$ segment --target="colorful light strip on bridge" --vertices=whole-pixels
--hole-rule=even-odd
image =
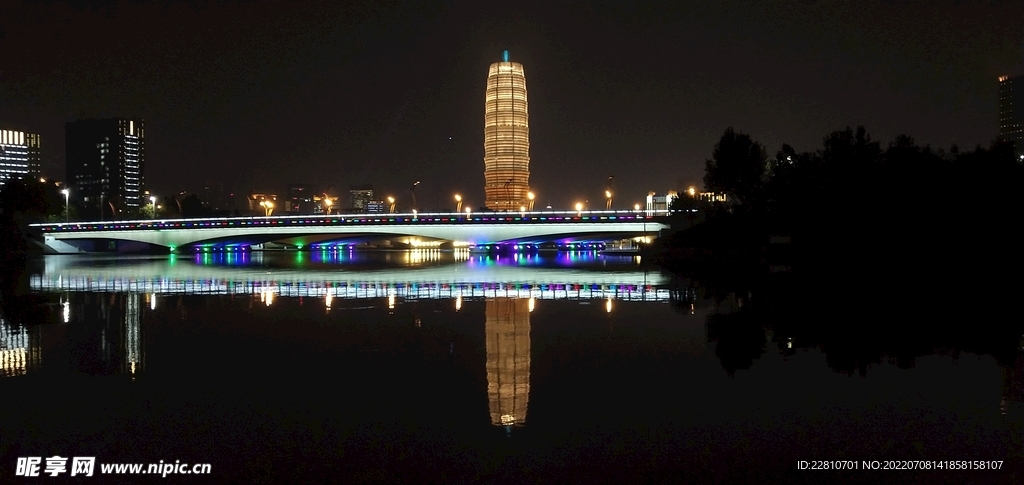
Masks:
[[[44,232],[68,232],[122,230],[202,229],[237,227],[297,227],[349,225],[432,224],[460,224],[571,223],[607,223],[629,221],[642,221],[670,214],[665,210],[645,210],[641,211],[551,211],[512,213],[479,213],[473,214],[451,213],[395,214],[358,214],[249,217],[141,220],[100,222],[84,222],[31,224]]]

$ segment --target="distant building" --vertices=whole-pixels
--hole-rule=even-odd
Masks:
[[[40,135],[20,131],[6,130],[0,130],[0,187],[4,186],[9,180],[40,178]]]
[[[231,201],[222,183],[208,181],[204,184],[200,198],[204,209],[215,212],[230,211],[234,210],[234,205]]]
[[[528,205],[530,156],[529,151],[529,133],[527,92],[524,68],[521,63],[510,61],[508,50],[503,52],[502,62],[492,63],[489,67],[485,93],[484,155],[485,206],[492,210],[517,211],[521,206]]]
[[[1024,76],[999,76],[999,139],[1013,143],[1018,156],[1024,154],[1024,146],[1021,142],[1024,137]]]
[[[678,198],[678,193],[675,191],[669,191],[664,195],[658,195],[654,192],[650,192],[647,197],[645,210],[652,211],[663,211],[669,209],[674,199]]]
[[[709,202],[726,202],[728,201],[726,193],[721,192],[698,192],[698,199],[702,201]]]
[[[288,186],[287,198],[284,203],[283,211],[296,214],[311,214],[315,212],[314,203],[314,198],[320,195],[317,185],[307,184],[293,183]]]
[[[86,207],[98,210],[101,218],[113,206],[119,212],[126,211],[130,214],[137,214],[143,204],[142,193],[144,189],[145,155],[145,132],[143,120],[116,119],[88,119],[65,123],[67,184],[71,191],[71,198]]]
[[[354,185],[350,187],[349,194],[349,204],[348,208],[353,210],[353,212],[367,212],[367,206],[373,199],[374,194],[372,185]]]

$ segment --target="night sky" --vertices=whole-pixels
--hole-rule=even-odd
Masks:
[[[828,131],[863,124],[876,139],[887,142],[900,132],[937,147],[988,145],[997,133],[997,75],[1023,73],[1024,8],[1018,2],[812,2],[743,0],[669,6],[670,1],[610,8],[587,3],[525,7],[519,2],[494,3],[492,9],[468,3],[396,2],[116,3],[97,9],[3,1],[0,11],[0,125],[42,134],[45,173],[64,178],[64,123],[78,118],[141,117],[147,121],[147,184],[156,193],[199,189],[205,180],[220,181],[245,194],[251,189],[283,191],[288,182],[316,183],[345,198],[349,184],[373,183],[381,194],[407,198],[409,185],[421,179],[417,194],[423,207],[447,205],[457,191],[477,208],[483,197],[483,102],[487,68],[507,48],[526,71],[530,111],[532,184],[539,204],[564,208],[585,198],[601,209],[606,177],[615,176],[616,206],[630,207],[651,191],[675,189],[678,179],[699,184],[714,144],[728,125],[750,134],[773,154],[787,141],[798,150],[816,150]]]

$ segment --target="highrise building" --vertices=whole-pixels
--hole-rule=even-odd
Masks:
[[[2,187],[10,180],[30,178],[38,178],[40,174],[40,135],[10,130],[0,130],[0,187]]]
[[[486,84],[484,141],[485,189],[485,207],[494,210],[511,210],[518,211],[520,207],[528,204],[527,197],[529,190],[529,134],[527,93],[524,69],[520,63],[510,62],[507,49],[503,54],[502,62],[491,63]]]
[[[1024,145],[1020,144],[1024,136],[1024,76],[999,76],[999,139],[1012,142],[1018,155],[1024,153]]]
[[[114,210],[113,218],[122,211],[134,216],[147,201],[143,202],[145,155],[145,133],[143,120],[116,119],[90,119],[71,122],[65,124],[67,184],[71,190],[71,198],[88,210],[98,211],[100,218]]]
[[[372,185],[355,185],[350,186],[349,195],[350,193],[349,209],[352,209],[356,212],[368,212],[368,206],[373,199],[374,194]]]

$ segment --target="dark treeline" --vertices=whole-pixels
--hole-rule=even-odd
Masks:
[[[822,348],[832,369],[845,373],[863,372],[874,363],[889,361],[908,368],[922,355],[969,352],[994,355],[1005,367],[1018,360],[1024,323],[1017,301],[1024,284],[1021,275],[1024,233],[1016,227],[1024,214],[1024,169],[1010,144],[996,143],[987,148],[935,150],[902,135],[886,145],[873,141],[861,127],[831,133],[816,152],[798,152],[786,144],[772,157],[750,136],[727,129],[707,163],[704,189],[727,194],[728,203],[702,204],[683,195],[676,209],[697,206],[705,213],[693,226],[676,215],[672,226],[685,228],[664,237],[657,260],[692,283],[700,294],[710,299],[741,298],[745,304],[738,312],[712,315],[707,322],[708,337],[727,371],[746,369],[773,346],[785,354],[804,347]],[[772,235],[777,241],[789,244],[771,245]]]
[[[869,272],[908,276],[932,271],[1018,280],[1024,234],[1016,227],[1024,214],[1024,199],[1020,195],[1024,173],[1011,145],[998,143],[989,148],[936,150],[916,145],[911,138],[902,135],[886,146],[872,140],[863,127],[830,133],[819,151],[799,153],[786,144],[774,157],[768,157],[763,147],[747,135],[727,129],[707,163],[706,190],[727,194],[729,202],[709,206],[705,221],[667,237],[664,243],[666,264],[689,263],[687,256],[697,250],[705,257],[695,259],[729,261],[762,260],[771,235],[791,236],[791,265],[796,274],[821,277],[842,273],[864,276]],[[683,205],[696,203],[685,197],[678,201]]]

